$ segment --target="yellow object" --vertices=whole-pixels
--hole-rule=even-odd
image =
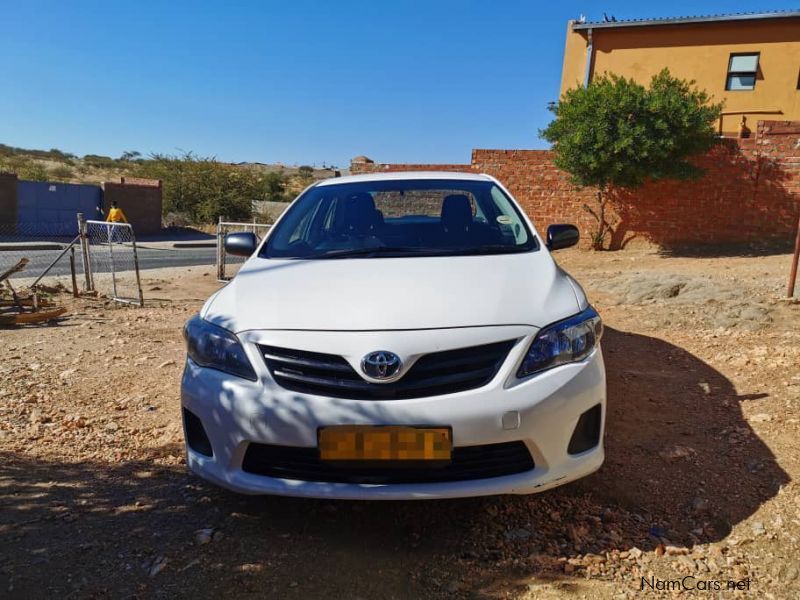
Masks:
[[[714,101],[724,101],[723,113],[718,127],[725,136],[737,137],[742,116],[747,115],[750,122],[761,120],[800,120],[800,12],[788,11],[774,15],[764,15],[757,18],[742,16],[676,19],[671,21],[655,20],[638,23],[627,21],[596,23],[581,23],[574,21],[568,22],[560,94],[604,73],[621,75],[646,85],[654,75],[667,66],[673,76],[696,81],[696,85],[713,96]],[[733,86],[728,75],[738,70],[737,65],[749,64],[745,58],[732,61],[732,55],[757,55],[757,69],[752,89],[725,89]]]
[[[128,223],[127,219],[123,211],[119,208],[112,207],[109,211],[106,221],[111,222],[118,223],[116,222]]]
[[[390,460],[401,461],[405,460],[450,461],[452,445],[450,428],[422,428],[399,426],[371,426],[353,425],[324,427],[319,430],[320,459],[325,460]]]

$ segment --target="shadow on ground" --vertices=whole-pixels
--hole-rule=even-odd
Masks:
[[[788,480],[770,451],[743,419],[740,403],[747,401],[723,375],[686,351],[658,339],[608,329],[604,342],[609,379],[607,462],[599,472],[573,485],[535,496],[470,499],[454,501],[364,503],[237,496],[201,482],[179,468],[158,466],[159,457],[179,450],[172,445],[136,463],[118,464],[44,462],[6,453],[0,460],[0,594],[6,597],[220,597],[374,597],[397,598],[513,595],[530,581],[558,578],[566,588],[579,581],[564,575],[559,558],[614,549],[651,548],[663,537],[673,542],[690,544],[723,539],[733,525],[751,515]],[[221,533],[206,545],[195,544],[195,532],[205,527]]]

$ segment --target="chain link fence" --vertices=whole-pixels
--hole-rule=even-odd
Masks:
[[[129,224],[79,220],[72,231],[62,223],[52,225],[45,223],[0,223],[0,325],[34,322],[35,317],[51,313],[67,304],[67,298],[97,293],[123,303],[143,305],[143,296],[139,279],[137,250],[133,230]]]
[[[65,311],[66,298],[78,294],[78,276],[81,266],[76,257],[77,236],[61,226],[38,223],[0,223],[0,326],[42,322],[60,317]]]
[[[70,245],[77,242],[77,225],[71,234],[61,225],[52,225],[37,223],[0,223],[0,273],[4,273],[16,265],[23,259],[28,260],[23,269],[8,275],[7,280],[15,287],[26,287],[35,283],[41,288],[57,288],[71,291],[71,280],[70,257],[74,255],[70,249]],[[82,270],[79,259],[76,264],[76,273]]]
[[[86,267],[86,286],[88,290],[97,291],[119,302],[143,306],[143,300],[135,236],[131,225],[127,223],[112,223],[88,220],[83,223],[82,250],[82,258]]]
[[[217,255],[216,259],[217,273],[217,279],[220,281],[228,281],[234,276],[239,267],[246,259],[246,257],[231,255],[226,252],[224,246],[225,236],[231,233],[244,232],[251,232],[255,234],[259,241],[262,240],[273,224],[259,223],[255,223],[227,222],[220,219],[217,225]]]

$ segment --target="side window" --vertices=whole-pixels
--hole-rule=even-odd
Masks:
[[[740,91],[753,90],[755,86],[758,71],[759,57],[759,53],[752,53],[748,54],[730,54],[726,84],[726,90],[731,91]]]
[[[288,242],[290,244],[299,240],[308,240],[308,229],[313,217],[316,213],[316,209],[312,211],[308,211],[302,218],[290,236]]]
[[[495,218],[500,227],[501,231],[505,231],[512,234],[517,244],[525,244],[528,240],[528,235],[526,229],[521,220],[519,215],[503,192],[496,186],[492,186],[491,195],[494,202],[500,213]]]

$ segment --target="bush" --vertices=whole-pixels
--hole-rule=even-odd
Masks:
[[[212,158],[199,157],[189,152],[180,155],[155,155],[137,165],[135,171],[136,176],[163,180],[163,214],[178,213],[187,216],[192,223],[214,223],[221,217],[232,220],[249,220],[252,215],[254,202],[284,198],[285,186],[283,177],[278,173],[265,174],[257,169],[240,167],[219,162]]]
[[[69,166],[65,165],[60,165],[53,168],[48,171],[49,175],[49,179],[55,181],[59,181],[63,182],[74,178],[75,174],[73,170]]]
[[[44,182],[49,180],[49,172],[45,166],[38,162],[31,161],[31,162],[21,169],[17,171],[18,176],[20,179],[34,181],[40,181]]]
[[[89,155],[85,155],[83,158],[84,163],[92,167],[97,168],[113,168],[117,166],[116,161],[110,157],[101,155],[95,155],[91,154]]]
[[[182,228],[192,226],[192,221],[188,214],[176,212],[168,212],[162,219],[162,227],[167,228]]]

